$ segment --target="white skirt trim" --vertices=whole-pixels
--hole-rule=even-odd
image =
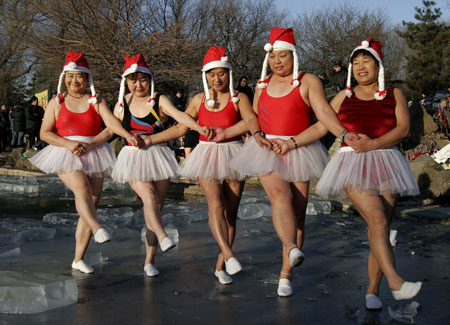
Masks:
[[[183,163],[180,168],[180,175],[188,179],[195,180],[202,178],[215,180],[222,183],[224,179],[235,181],[245,180],[245,175],[230,168],[229,163],[236,153],[242,148],[242,141],[223,142],[219,143],[212,142],[200,141],[199,143],[188,157]]]
[[[170,148],[165,144],[160,144],[152,145],[144,149],[139,149],[133,146],[126,146],[122,148],[118,156],[117,161],[111,176],[116,183],[124,183],[130,180],[143,182],[150,181],[169,180],[167,179],[178,180],[178,164],[174,154]]]
[[[98,146],[79,156],[72,154],[67,148],[51,145],[47,146],[31,158],[29,160],[32,164],[41,170],[46,173],[57,173],[64,172],[81,171],[85,174],[92,177],[103,177],[106,173],[110,173],[114,166],[116,159],[114,152],[109,143],[106,142]],[[67,136],[66,139],[74,141],[87,142],[94,137],[78,136]]]
[[[274,173],[283,179],[289,182],[303,182],[311,179],[320,177],[328,161],[326,149],[319,141],[288,151],[285,155],[279,155],[272,151],[260,147],[256,142],[252,136],[244,145],[237,155],[233,159],[231,163],[232,168],[238,170],[246,176],[262,176]],[[275,136],[267,135],[267,139],[277,138],[288,139],[291,137],[281,136]]]
[[[316,193],[324,197],[341,195],[346,188],[356,191],[372,195],[380,195],[384,193],[398,194],[401,196],[410,196],[420,194],[419,190],[406,159],[396,147],[375,150],[361,153],[356,153],[351,147],[343,147],[330,162],[327,166],[323,174],[316,187]]]

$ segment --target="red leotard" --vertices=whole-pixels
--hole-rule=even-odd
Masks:
[[[392,130],[396,125],[396,119],[395,112],[396,102],[393,91],[395,89],[391,86],[387,91],[387,96],[382,100],[361,100],[354,95],[350,98],[346,97],[343,102],[338,113],[338,117],[343,127],[350,131],[365,134],[371,138],[377,138]],[[340,146],[346,146],[343,142]]]
[[[236,110],[234,105],[230,98],[226,106],[222,110],[214,112],[207,109],[204,104],[204,99],[199,107],[198,116],[198,124],[201,126],[217,127],[225,129],[235,124],[241,120],[240,116]],[[236,137],[227,139],[222,142],[227,142],[236,141],[240,139],[240,135]],[[202,135],[200,135],[200,141],[208,141],[208,139]]]
[[[63,137],[70,136],[95,136],[100,133],[102,125],[102,121],[93,104],[89,104],[89,107],[87,111],[83,113],[75,113],[68,110],[65,104],[65,101],[62,101],[61,105],[61,109],[57,120],[55,126],[57,128],[58,134]]]
[[[300,87],[296,87],[289,93],[282,97],[271,97],[267,92],[267,88],[263,89],[260,95],[258,105],[258,121],[261,128],[264,133],[268,134],[284,136],[293,136],[297,135],[309,127],[313,121],[313,114],[311,108],[305,104],[300,92]],[[305,74],[300,77],[300,83],[304,75]]]

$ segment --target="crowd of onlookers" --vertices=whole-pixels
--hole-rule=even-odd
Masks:
[[[37,150],[44,146],[39,137],[39,133],[44,113],[44,109],[38,105],[38,100],[34,95],[30,100],[28,104],[24,105],[15,105],[12,107],[8,107],[4,104],[1,105],[0,118],[0,152],[11,151],[13,148],[22,147],[28,150]]]

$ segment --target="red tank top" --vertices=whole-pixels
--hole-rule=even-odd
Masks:
[[[221,110],[216,112],[210,111],[205,107],[203,99],[199,108],[198,115],[198,124],[201,126],[217,127],[225,129],[235,124],[241,120],[240,116],[236,110],[232,101],[231,102],[231,96],[226,106]],[[227,142],[236,141],[240,139],[238,135],[237,137],[227,139],[222,142]],[[200,141],[208,141],[208,139],[202,135],[200,135]]]
[[[343,127],[350,131],[365,134],[371,138],[377,138],[385,134],[391,130],[396,126],[396,119],[395,112],[396,102],[393,91],[395,89],[391,86],[387,91],[387,96],[382,100],[361,100],[354,95],[350,98],[346,97],[341,105],[338,113],[338,117]],[[346,146],[343,142],[342,146]]]
[[[313,113],[311,108],[304,102],[300,92],[300,87],[295,87],[290,93],[282,97],[271,97],[267,92],[267,88],[263,89],[260,95],[258,103],[258,122],[263,132],[268,134],[286,136],[294,136],[300,133],[309,127],[313,121]],[[304,76],[304,73],[300,78],[300,83]]]
[[[98,113],[97,113],[93,104],[89,104],[89,109],[83,113],[75,113],[68,110],[62,98],[61,109],[58,118],[55,125],[57,129],[59,135],[63,137],[70,136],[95,136],[100,133],[102,125],[102,120]]]

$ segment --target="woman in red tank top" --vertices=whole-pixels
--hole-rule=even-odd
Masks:
[[[74,193],[76,209],[80,217],[77,226],[75,256],[71,267],[85,273],[91,273],[95,270],[83,261],[92,233],[96,242],[103,243],[110,240],[110,236],[106,231],[97,221],[96,208],[100,199],[103,183],[103,173],[112,171],[115,160],[115,156],[111,147],[105,142],[108,138],[108,134],[101,132],[101,125],[102,119],[108,127],[134,144],[138,145],[138,140],[124,129],[108,108],[105,100],[96,96],[88,63],[82,53],[68,52],[58,88],[58,96],[50,101],[45,112],[40,132],[41,139],[50,144],[30,159],[35,166],[47,173],[56,173],[66,186]],[[61,93],[61,84],[63,80],[67,89],[66,93]],[[89,81],[92,96],[85,91]],[[58,133],[53,133],[56,126]]]
[[[305,216],[308,199],[309,180],[320,176],[327,162],[326,150],[317,140],[325,135],[318,124],[311,126],[313,119],[313,112],[338,137],[344,130],[325,97],[321,81],[315,75],[298,72],[298,62],[292,28],[272,28],[270,35],[270,42],[264,47],[267,52],[263,67],[263,72],[256,91],[253,106],[258,115],[259,126],[274,145],[274,151],[262,150],[250,139],[233,160],[232,167],[237,168],[247,175],[260,176],[260,181],[270,199],[274,227],[283,245],[283,260],[277,292],[279,296],[290,296],[294,292],[291,280],[293,267],[301,264],[305,257],[300,249],[303,245]],[[358,136],[354,133],[342,134],[346,141],[351,141]],[[273,74],[266,80],[266,68],[268,62]],[[243,162],[248,161],[251,156],[251,164]]]
[[[382,302],[378,297],[381,278],[384,274],[395,299],[409,299],[418,294],[422,286],[421,282],[407,282],[396,272],[394,255],[392,249],[396,237],[390,238],[390,226],[399,194],[403,196],[417,195],[419,191],[406,160],[395,146],[408,135],[410,119],[406,101],[401,91],[392,87],[385,91],[383,60],[381,42],[369,38],[356,47],[351,54],[347,87],[334,98],[331,103],[344,127],[359,134],[360,139],[353,144],[353,148],[346,147],[343,143],[340,150],[327,166],[316,188],[316,192],[322,196],[335,195],[345,191],[367,223],[370,248],[368,264],[369,285],[366,294],[366,308],[371,309],[382,309]],[[351,73],[359,84],[353,90],[350,86]]]
[[[202,136],[199,143],[181,166],[180,175],[192,180],[197,179],[205,194],[208,205],[209,224],[214,237],[219,245],[220,250],[215,269],[215,275],[221,284],[231,284],[233,279],[229,276],[240,271],[242,267],[235,257],[231,248],[235,238],[237,213],[245,178],[239,171],[234,171],[229,167],[229,163],[233,156],[241,147],[240,135],[248,130],[246,123],[253,133],[260,132],[256,117],[252,110],[249,99],[242,93],[234,94],[232,82],[231,65],[227,60],[226,49],[219,47],[211,47],[206,54],[203,63],[203,81],[205,92],[195,95],[190,102],[186,112],[196,119],[200,125],[215,129],[216,136],[212,140]],[[187,128],[181,124],[151,137],[153,142],[160,141],[160,137],[168,138],[165,133],[180,136],[187,132]],[[256,139],[260,145],[270,146],[269,142],[258,133]],[[208,82],[211,88],[208,90]],[[241,120],[241,116],[245,122]]]

